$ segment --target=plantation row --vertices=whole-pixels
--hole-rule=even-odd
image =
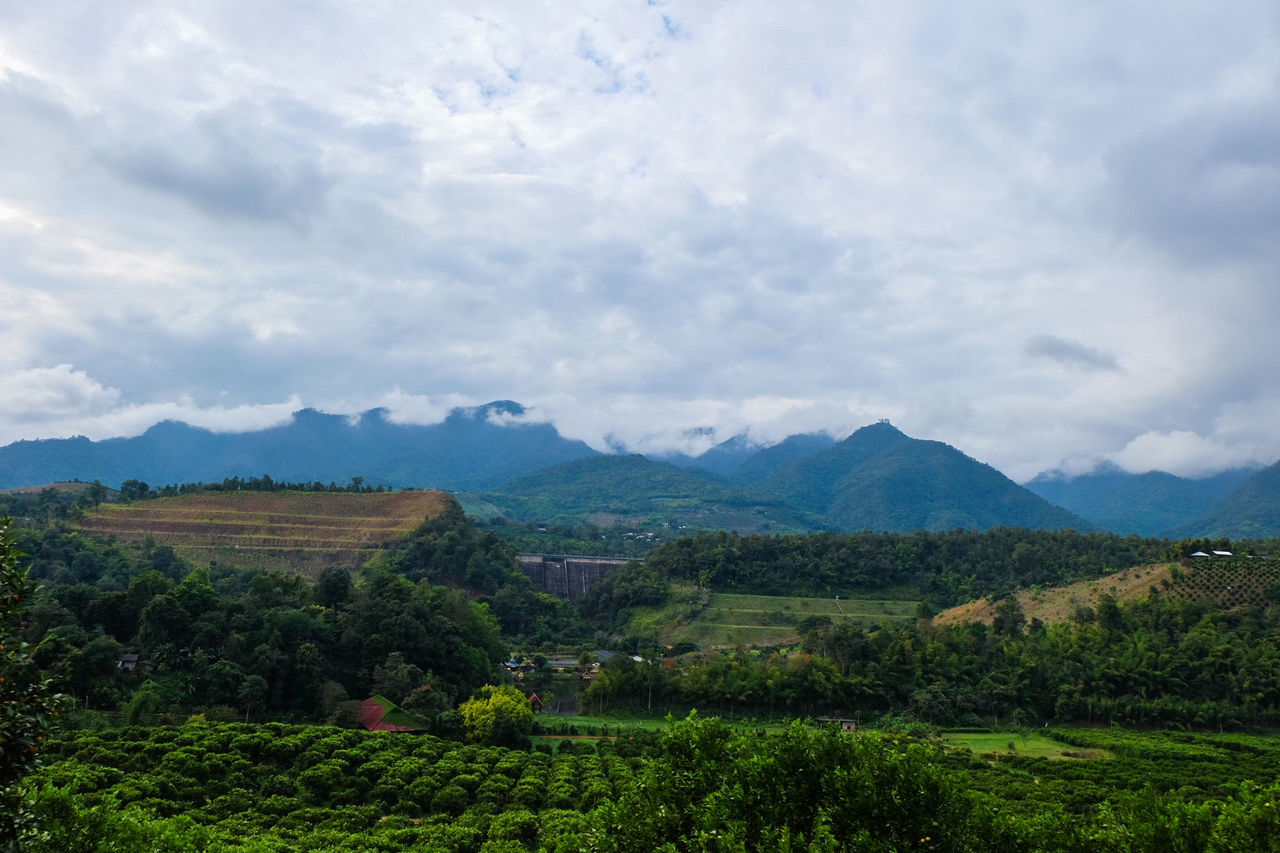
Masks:
[[[1171,593],[1193,600],[1209,599],[1225,609],[1250,605],[1258,606],[1277,599],[1280,589],[1280,561],[1273,559],[1239,558],[1232,559],[1202,558],[1191,563],[1189,570],[1176,572],[1171,588]]]
[[[1017,757],[991,764],[986,758],[880,733],[845,734],[794,723],[772,735],[732,728],[721,721],[693,716],[643,740],[599,741],[584,753],[552,755],[461,744],[434,738],[310,726],[189,723],[184,726],[80,733],[50,745],[51,764],[32,778],[42,835],[25,848],[38,853],[122,850],[185,851],[455,851],[459,853],[692,850],[937,851],[1177,851],[1213,853],[1280,849],[1280,785],[1274,781],[1280,750],[1269,738],[1092,730],[1054,731],[1058,740],[1114,753],[1112,760],[1062,761]]]
[[[466,849],[477,841],[530,832],[552,833],[543,823],[565,824],[567,811],[575,817],[623,794],[632,784],[636,758],[622,758],[612,743],[604,743],[600,753],[548,755],[466,745],[429,736],[416,737],[317,726],[283,725],[206,724],[197,722],[183,726],[84,733],[53,745],[49,755],[57,762],[39,774],[37,782],[78,799],[78,808],[86,809],[122,802],[162,819],[180,816],[222,838],[263,837],[285,849],[316,849],[358,832],[392,837],[409,831],[415,844],[428,839]]]

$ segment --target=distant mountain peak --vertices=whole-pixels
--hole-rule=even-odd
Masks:
[[[523,405],[514,401],[504,399],[490,402],[478,407],[477,411],[487,416],[498,415],[522,416],[528,412]]]
[[[1019,526],[1045,529],[1088,528],[1084,520],[1050,504],[983,463],[942,442],[909,438],[886,420],[863,427],[829,449],[788,461],[764,479],[760,485],[799,508],[820,514],[837,529],[910,531],[914,530],[983,529],[1000,526]]]

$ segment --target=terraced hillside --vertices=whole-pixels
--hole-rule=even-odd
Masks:
[[[326,567],[335,566],[356,569],[396,540],[412,531],[426,518],[440,514],[453,500],[446,492],[420,491],[369,493],[247,492],[212,492],[124,504],[103,504],[85,515],[75,524],[84,533],[127,541],[141,541],[151,536],[156,543],[173,547],[177,554],[200,565],[211,561],[253,568],[287,569],[314,577]]]
[[[670,605],[663,608],[639,608],[631,627],[632,633],[655,634],[668,644],[690,642],[701,647],[768,646],[790,643],[800,636],[800,624],[812,618],[829,619],[832,623],[851,622],[863,627],[912,619],[919,605],[917,601],[900,600],[819,598],[728,593],[711,593],[693,588],[677,588]]]

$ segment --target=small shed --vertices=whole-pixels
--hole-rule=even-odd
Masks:
[[[824,726],[838,723],[841,731],[854,732],[858,731],[858,724],[856,720],[848,718],[820,717],[815,721]]]
[[[534,714],[538,714],[542,713],[544,703],[536,693],[531,693],[529,697],[529,701],[531,709]]]

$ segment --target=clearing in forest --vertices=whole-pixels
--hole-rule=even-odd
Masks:
[[[287,569],[313,577],[332,565],[354,570],[425,521],[443,512],[453,499],[440,491],[353,493],[244,491],[240,492],[210,492],[124,504],[101,504],[78,520],[75,527],[88,534],[128,541],[141,541],[150,538],[196,564],[221,563],[259,569]]]
[[[997,760],[1002,756],[1020,756],[1033,758],[1062,759],[1103,759],[1114,758],[1114,754],[1108,750],[1100,748],[1080,748],[1055,739],[1047,734],[1033,730],[1020,732],[946,732],[941,736],[948,746],[968,748],[973,754],[980,756],[989,755]]]

